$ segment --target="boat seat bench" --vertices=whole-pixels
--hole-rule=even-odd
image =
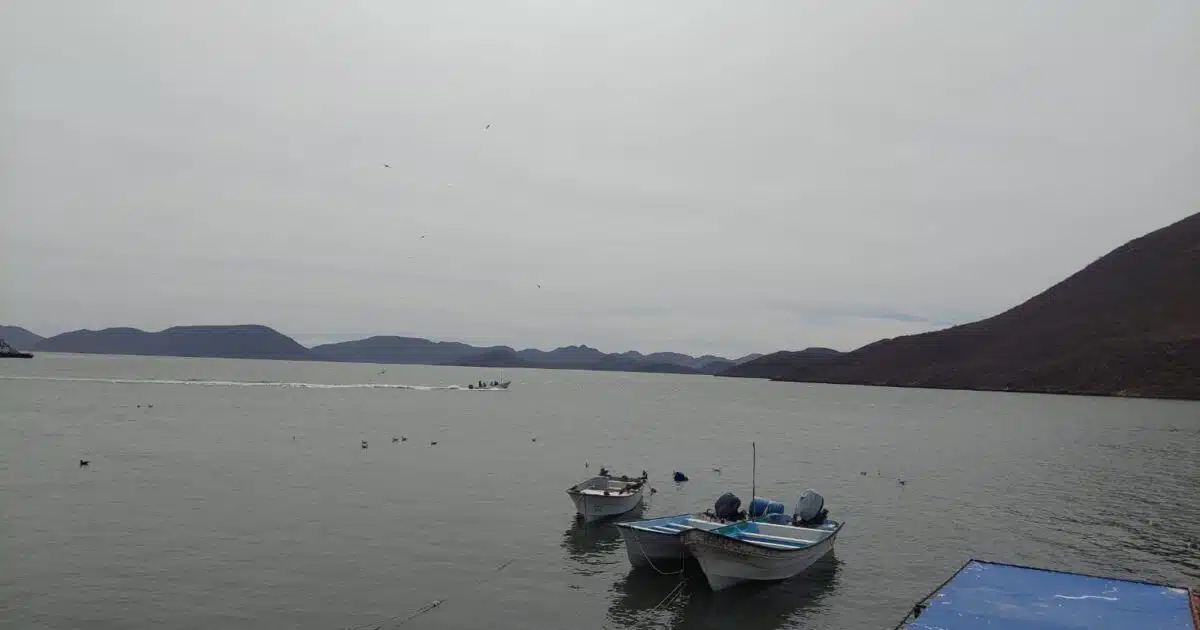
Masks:
[[[747,539],[746,542],[756,545],[775,549],[786,550],[795,550],[800,547],[793,545],[778,544],[761,540]]]
[[[748,539],[754,542],[773,542],[794,547],[800,547],[809,546],[814,544],[818,541],[813,541],[802,539],[747,532],[742,532],[741,537]]]

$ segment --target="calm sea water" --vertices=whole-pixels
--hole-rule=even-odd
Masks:
[[[511,392],[483,392],[373,387],[380,384],[449,385],[498,376],[481,370],[337,364],[123,357],[41,355],[33,360],[0,362],[0,625],[7,628],[392,628],[890,628],[922,597],[971,557],[1200,586],[1200,403],[784,384],[705,377],[510,370]],[[617,472],[648,470],[656,488],[645,514],[660,515],[703,509],[725,490],[750,499],[750,441],[758,442],[758,493],[788,502],[809,486],[825,494],[833,516],[847,521],[835,554],[801,579],[712,593],[697,572],[662,606],[681,579],[630,569],[614,526],[576,526],[565,489],[606,465]],[[669,481],[674,469],[691,475],[686,485]],[[444,604],[409,619],[437,599]]]

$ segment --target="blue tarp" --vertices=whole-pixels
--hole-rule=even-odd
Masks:
[[[1188,590],[1147,583],[1090,576],[972,560],[926,601],[923,613],[903,626],[907,630],[1133,630],[1200,630],[1193,626]]]

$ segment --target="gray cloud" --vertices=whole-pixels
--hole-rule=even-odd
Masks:
[[[1126,240],[1193,212],[1200,199],[1193,175],[1200,169],[1200,47],[1195,36],[1200,4],[1181,1],[860,2],[683,3],[307,1],[197,2],[42,0],[0,4],[0,320],[47,331],[125,324],[153,328],[182,323],[263,322],[285,331],[395,333],[525,346],[585,343],[611,349],[641,348],[737,353],[820,344],[844,348],[1000,311],[1036,293]]]

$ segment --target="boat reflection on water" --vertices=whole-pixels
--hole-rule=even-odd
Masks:
[[[640,506],[629,512],[611,519],[586,523],[578,519],[573,519],[570,527],[564,532],[562,546],[567,553],[567,557],[582,566],[573,567],[573,571],[580,574],[588,575],[596,573],[600,565],[606,566],[614,564],[618,561],[625,561],[625,555],[621,549],[622,541],[618,528],[613,523],[640,519],[644,508]]]
[[[633,570],[615,583],[612,590],[615,600],[607,614],[607,622],[614,627],[643,627],[650,622],[674,629],[719,628],[741,627],[767,630],[786,626],[807,609],[819,608],[823,599],[832,593],[837,583],[841,561],[831,552],[799,576],[781,582],[749,583],[714,593],[706,583],[703,573],[690,562],[684,575],[688,579],[682,590],[667,604],[656,610],[657,606],[679,586],[680,576],[663,576],[649,568]]]

